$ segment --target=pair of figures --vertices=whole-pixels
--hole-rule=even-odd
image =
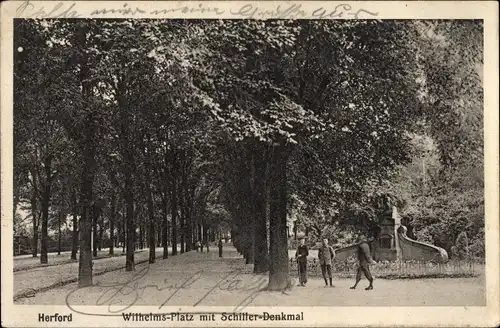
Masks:
[[[328,286],[333,287],[332,279],[332,272],[331,268],[335,253],[332,247],[328,243],[328,239],[323,239],[321,248],[319,250],[318,254],[318,258],[320,262],[323,278],[324,278],[326,287]],[[305,239],[301,239],[295,256],[298,264],[299,276],[299,286],[305,286],[307,282],[307,257],[309,254],[308,248],[305,244]]]
[[[361,279],[362,272],[369,281],[369,285],[365,290],[369,290],[373,289],[373,278],[369,268],[369,264],[375,263],[371,257],[369,246],[364,237],[365,236],[359,236],[358,241],[357,252],[358,266],[355,285],[350,288],[355,289]],[[325,283],[325,287],[334,287],[332,283],[332,263],[335,257],[335,251],[328,243],[328,239],[323,239],[321,247],[318,252],[318,258],[320,262],[322,273]],[[308,248],[305,244],[305,239],[301,239],[295,255],[298,264],[299,276],[299,286],[305,286],[307,282],[307,257],[309,254]]]
[[[203,249],[205,246],[208,253],[210,251],[209,246],[209,242],[207,242],[204,244],[200,241],[199,241],[195,243],[195,246],[196,252],[200,252],[199,251],[203,252]]]

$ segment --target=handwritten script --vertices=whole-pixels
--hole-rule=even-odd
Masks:
[[[21,18],[78,18],[82,16],[82,14],[77,12],[76,7],[76,3],[69,4],[62,2],[56,3],[48,8],[46,8],[42,5],[28,1],[24,1],[16,10],[16,17]]]
[[[225,6],[217,5],[217,2],[206,2],[193,4],[188,2],[177,4],[177,6],[164,9],[158,8],[154,9],[139,5],[126,3],[115,7],[111,6],[100,8],[85,6],[78,2],[56,2],[46,7],[39,2],[27,0],[21,3],[16,10],[16,17],[21,18],[79,18],[88,17],[92,18],[105,17],[111,17],[115,18],[122,17],[142,18],[152,17],[159,18],[163,17],[168,18],[192,14],[203,15],[199,18],[215,18],[270,19],[338,19],[349,18],[356,19],[377,17],[379,12],[373,12],[355,5],[346,3],[329,6],[321,6],[307,9],[300,2],[294,3],[279,4],[273,7],[254,4],[236,5],[232,6],[226,1]]]
[[[170,283],[169,278],[165,278],[162,284],[142,284],[141,281],[145,279],[149,272],[150,266],[148,265],[134,273],[134,275],[124,282],[78,288],[70,292],[66,298],[66,305],[74,312],[86,315],[111,316],[121,316],[121,313],[136,304],[142,297],[146,290],[157,292],[161,292],[164,298],[159,306],[159,309],[167,305],[170,300],[176,295],[190,289],[198,291],[200,289],[192,286],[202,278],[204,271],[198,271],[187,277],[180,283]],[[263,289],[267,283],[266,278],[262,276],[256,276],[244,279],[240,270],[234,270],[227,273],[212,286],[208,288],[202,289],[199,299],[195,300],[192,306],[199,306],[210,295],[214,293],[218,290],[237,292],[239,296],[243,294],[244,298],[235,306],[234,311],[237,312],[242,310],[254,300]],[[98,288],[100,292],[95,302],[95,305],[107,307],[108,313],[104,314],[85,312],[75,309],[71,299],[78,299],[78,296],[84,294],[91,295],[91,288]]]

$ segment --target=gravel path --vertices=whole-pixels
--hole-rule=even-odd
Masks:
[[[59,256],[49,256],[49,265],[40,265],[38,258],[25,258],[21,260],[14,260],[14,297],[15,299],[21,296],[32,296],[37,290],[44,290],[50,287],[66,283],[69,281],[76,281],[78,273],[78,261],[73,261],[68,258],[69,254],[62,254]],[[93,268],[94,274],[98,274],[119,269],[125,267],[125,256],[121,255],[120,249],[115,257],[110,257],[94,259],[94,266]],[[146,249],[135,252],[135,262],[147,261],[149,257],[149,251]],[[163,252],[163,248],[156,248],[156,257],[161,260]],[[105,251],[103,251],[99,255],[103,256]],[[38,264],[31,263],[36,260]],[[16,272],[16,264],[18,269]]]
[[[70,251],[66,252],[62,252],[59,256],[57,253],[48,253],[48,264],[40,264],[40,255],[34,258],[32,255],[26,255],[18,256],[14,257],[14,262],[13,264],[14,272],[18,271],[34,269],[35,268],[52,266],[75,262],[75,261],[70,259],[71,253]],[[105,258],[109,258],[109,251],[107,248],[97,252],[97,257],[93,260],[99,260]],[[122,248],[116,249],[115,247],[115,257],[122,256]],[[77,256],[78,259],[78,253]]]
[[[485,306],[485,277],[465,278],[394,280],[375,279],[375,290],[365,291],[366,280],[363,280],[357,290],[349,290],[353,279],[335,279],[335,288],[324,288],[322,279],[311,278],[306,288],[296,287],[285,293],[260,291],[267,283],[267,275],[251,275],[252,265],[244,265],[244,260],[238,255],[233,247],[226,246],[223,259],[219,258],[215,247],[208,253],[191,252],[170,257],[166,260],[160,260],[153,264],[144,263],[136,266],[136,272],[127,272],[122,269],[94,277],[94,286],[79,290],[76,283],[72,283],[38,293],[33,297],[17,299],[16,304],[59,305],[105,305],[113,304],[112,310],[126,309],[129,305],[170,305],[183,306],[204,305],[307,306]],[[77,263],[72,266],[62,265],[53,268],[66,268],[57,273],[59,279],[76,277]],[[33,282],[45,279],[46,274],[40,272],[30,277],[23,277]],[[106,269],[108,259],[97,261],[96,271]],[[15,284],[19,285],[21,277],[15,274]],[[51,268],[40,268],[45,271]],[[27,273],[36,271],[30,269]]]

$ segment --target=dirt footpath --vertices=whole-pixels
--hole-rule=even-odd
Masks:
[[[218,258],[217,248],[212,248],[210,253],[191,252],[170,257],[151,265],[146,264],[137,265],[136,272],[115,271],[94,277],[95,286],[79,290],[76,283],[38,293],[32,297],[19,299],[16,303],[20,304],[55,305],[91,305],[112,305],[115,309],[124,308],[130,305],[166,305],[193,306],[211,305],[296,306],[485,306],[485,284],[484,277],[468,278],[393,280],[375,279],[375,290],[365,291],[366,280],[362,281],[357,290],[350,290],[353,280],[335,279],[333,288],[325,288],[323,279],[311,278],[306,287],[295,287],[285,293],[260,291],[267,285],[267,275],[253,275],[251,265],[245,265],[243,260],[231,246],[224,249],[224,258]],[[77,263],[70,265],[56,266],[65,268],[58,275],[76,277]],[[33,281],[45,275],[41,272],[29,278]],[[21,285],[20,276],[15,274],[15,285]],[[106,267],[106,260],[96,261]],[[39,268],[44,271],[50,268]]]

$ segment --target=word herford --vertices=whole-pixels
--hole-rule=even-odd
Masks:
[[[263,318],[261,318],[265,321],[292,321],[299,320],[303,321],[304,320],[304,316],[303,312],[298,313],[294,314],[287,314],[283,312],[279,314],[271,314],[267,312],[263,312]]]
[[[62,315],[58,313],[56,313],[53,315],[46,315],[43,313],[39,313],[38,318],[39,322],[71,322],[72,320],[72,316],[71,312],[69,315]]]

